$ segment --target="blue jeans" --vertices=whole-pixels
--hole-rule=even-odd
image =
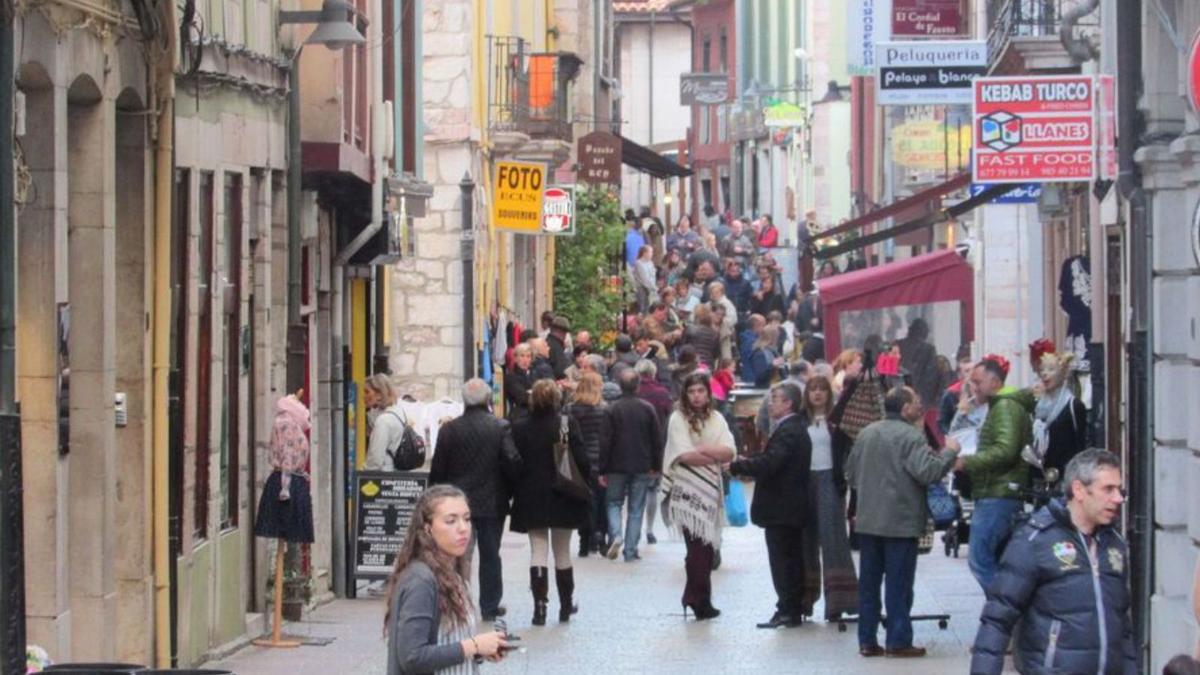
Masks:
[[[985,592],[998,571],[1001,547],[1011,533],[1015,516],[1021,511],[1022,505],[1019,500],[1006,498],[987,498],[977,500],[971,520],[968,557],[969,569]]]
[[[648,474],[606,474],[607,484],[606,492],[609,541],[617,541],[622,537],[621,511],[627,497],[628,503],[623,554],[626,560],[632,559],[637,554],[637,545],[640,537],[647,495],[653,481]]]
[[[913,636],[911,613],[918,549],[918,539],[885,537],[857,533],[860,547],[859,606],[858,634],[860,646],[877,646],[877,631],[881,613],[880,586],[883,582],[887,617],[885,645],[887,649],[900,649],[912,646]]]

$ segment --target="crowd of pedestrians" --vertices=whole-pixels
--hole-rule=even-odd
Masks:
[[[532,624],[547,623],[551,555],[561,623],[577,613],[573,556],[599,555],[636,565],[641,544],[653,545],[656,517],[686,545],[681,605],[698,621],[718,617],[712,573],[718,568],[730,481],[754,482],[749,519],[762,530],[777,602],[763,629],[792,627],[812,620],[821,597],[826,622],[856,617],[861,656],[920,657],[926,650],[913,643],[911,613],[920,539],[930,531],[929,487],[952,479],[957,492],[974,500],[968,567],[987,594],[971,672],[1000,673],[1010,639],[1021,671],[1128,673],[1131,663],[1127,550],[1113,526],[1123,498],[1119,460],[1100,450],[1086,450],[1086,416],[1068,382],[1069,359],[1047,350],[1034,365],[1041,379],[1031,390],[1007,387],[1008,362],[993,354],[976,361],[962,351],[956,371],[929,345],[929,325],[915,318],[903,339],[869,353],[848,349],[826,363],[818,296],[795,287],[785,297],[772,251],[779,234],[769,217],[723,223],[713,215],[697,229],[684,217],[671,232],[646,213],[630,218],[625,247],[633,298],[611,347],[603,350],[585,330],[572,335],[570,317],[547,314],[541,330],[513,334],[503,380],[501,416],[490,410],[492,389],[480,379],[464,384],[465,415],[445,426],[434,449],[431,483],[458,486],[425,494],[390,585],[388,630],[394,651],[416,640],[422,649],[396,658],[388,672],[416,672],[455,653],[466,667],[473,657],[498,659],[511,647],[504,632],[477,633],[466,603],[461,521],[465,499],[479,552],[480,615],[489,622],[503,617],[499,541],[503,525],[529,536]],[[766,390],[756,422],[735,421],[729,402],[738,388]],[[1030,487],[1035,480],[1063,491],[1028,509]],[[409,601],[417,579],[437,592]],[[877,633],[886,612],[885,641]],[[851,546],[861,551],[856,571]],[[393,436],[386,420],[380,438]],[[386,413],[387,393],[376,398]]]

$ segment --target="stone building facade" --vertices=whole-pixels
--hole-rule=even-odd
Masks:
[[[18,204],[17,393],[20,404],[25,512],[26,621],[28,642],[45,647],[57,660],[150,662],[154,646],[153,571],[150,533],[151,499],[150,334],[147,318],[151,302],[153,114],[155,102],[147,66],[156,56],[145,50],[131,16],[86,4],[42,2],[20,4],[15,21],[18,113],[17,199]]]

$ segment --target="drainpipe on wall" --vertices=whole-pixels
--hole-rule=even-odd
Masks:
[[[0,15],[0,156],[6,159],[0,162],[0,622],[0,671],[15,673],[24,672],[26,639],[23,530],[23,495],[20,436],[21,421],[16,396],[15,338],[16,322],[16,238],[14,192],[13,140],[14,82],[14,10],[11,3],[5,3]]]
[[[288,142],[286,188],[287,220],[287,332],[286,385],[287,393],[294,393],[303,386],[307,348],[307,333],[300,319],[301,289],[301,225],[300,221],[302,171],[300,119],[300,51],[298,47],[290,60],[288,76],[288,111],[287,134]]]
[[[475,236],[473,218],[475,184],[468,171],[463,177],[459,185],[461,193],[461,247],[463,334],[463,381],[476,377],[476,366],[474,324],[475,287],[474,272]]]
[[[170,558],[170,443],[171,417],[169,413],[170,388],[169,384],[172,292],[171,274],[174,156],[174,111],[175,31],[165,30],[170,46],[160,57],[157,79],[159,110],[154,175],[154,288],[152,318],[152,516],[154,595],[154,662],[158,668],[171,668],[173,639],[172,586],[173,569]],[[176,22],[174,3],[163,3],[164,25],[172,28]]]
[[[1143,119],[1138,109],[1138,101],[1142,94],[1142,0],[1117,1],[1118,51],[1118,124],[1119,190],[1129,204],[1128,223],[1130,342],[1127,347],[1128,369],[1132,376],[1128,385],[1127,458],[1131,499],[1128,526],[1131,552],[1130,580],[1133,599],[1134,638],[1140,673],[1149,671],[1150,599],[1154,591],[1154,512],[1153,479],[1154,474],[1153,403],[1152,302],[1153,251],[1151,213],[1139,170],[1134,157],[1144,133]]]

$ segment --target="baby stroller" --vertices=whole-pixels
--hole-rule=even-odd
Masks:
[[[953,506],[944,507],[943,515],[951,515],[937,528],[943,530],[943,546],[945,556],[958,558],[960,554],[959,550],[961,546],[969,542],[971,521],[974,508],[973,500],[964,499],[959,484],[961,476],[952,476],[947,486],[940,483],[930,488],[930,508],[932,513],[936,490],[940,489],[941,495],[935,499],[946,500]]]

